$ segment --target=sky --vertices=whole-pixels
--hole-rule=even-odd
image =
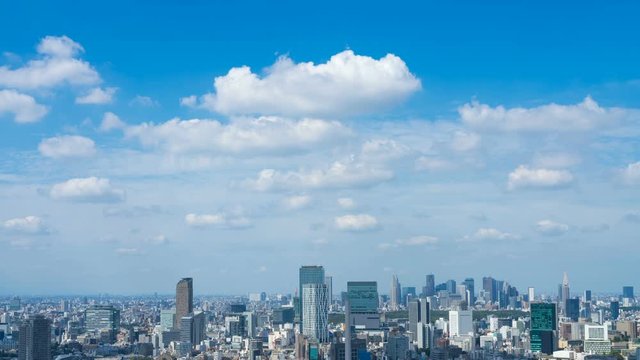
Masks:
[[[243,294],[260,291],[294,293],[299,265],[321,264],[333,278],[335,290],[345,289],[347,280],[377,280],[381,292],[387,292],[394,273],[404,286],[423,286],[425,274],[435,273],[437,282],[475,277],[479,289],[483,275],[505,280],[524,291],[529,285],[551,294],[567,271],[573,291],[620,292],[623,285],[640,285],[631,270],[638,265],[640,217],[640,23],[636,20],[640,4],[630,1],[490,1],[412,2],[182,1],[0,2],[0,212],[0,294],[120,294],[171,293],[180,277],[193,277],[196,294]]]

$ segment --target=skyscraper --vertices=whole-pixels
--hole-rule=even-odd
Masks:
[[[584,302],[590,302],[592,297],[592,293],[591,290],[585,290],[584,293]]]
[[[467,335],[474,332],[473,325],[472,314],[472,310],[459,310],[457,311],[453,310],[449,312],[449,320],[450,324],[449,335],[450,337],[454,336]]]
[[[174,327],[178,331],[181,327],[181,319],[189,315],[193,312],[193,282],[192,278],[183,278],[177,283],[176,288],[176,323]]]
[[[622,296],[624,298],[633,299],[634,297],[634,287],[632,286],[625,286],[623,287]]]
[[[434,274],[429,274],[427,275],[426,276],[426,281],[424,295],[425,297],[434,296],[435,294],[435,278]]]
[[[347,292],[350,311],[350,325],[356,328],[373,329],[379,329],[380,325],[380,316],[378,312],[378,299],[377,282],[373,281],[351,281],[347,283]]]
[[[303,285],[302,294],[302,331],[304,335],[318,342],[323,343],[328,341],[328,309],[327,288],[324,283],[307,283]]]
[[[115,339],[120,327],[120,311],[111,305],[92,305],[85,310],[85,329],[89,332],[94,332],[109,331],[112,343]]]
[[[398,279],[397,275],[393,275],[392,280],[391,287],[390,302],[391,300],[390,306],[392,310],[398,310],[401,303],[401,290],[400,283]]]
[[[488,300],[492,302],[496,301],[496,287],[495,280],[491,277],[483,277],[483,289],[486,295],[487,293],[489,298]]]
[[[198,344],[206,338],[205,330],[206,326],[205,316],[203,312],[198,312],[181,318],[180,323],[180,341],[185,343],[188,342],[194,345]]]
[[[51,325],[49,320],[40,315],[37,315],[27,320],[20,326],[19,333],[19,343],[18,360],[51,360]]]
[[[566,317],[571,319],[571,321],[578,321],[580,313],[580,302],[578,298],[570,298],[565,301],[565,315]]]
[[[566,308],[563,307],[566,305],[566,301],[570,298],[570,294],[569,281],[568,276],[566,272],[564,272],[563,276],[561,298],[561,305],[563,308],[565,315],[566,313]]]
[[[450,294],[456,294],[457,287],[456,285],[456,281],[454,280],[449,280],[446,282],[447,290],[449,293]]]
[[[620,310],[619,311],[620,307],[619,301],[611,301],[610,305],[611,317],[612,320],[617,320],[619,316]]]
[[[299,291],[298,296],[300,300],[295,304],[296,314],[296,321],[302,323],[303,321],[304,313],[305,313],[303,297],[303,286],[306,284],[324,284],[325,280],[325,272],[322,266],[311,265],[313,266],[301,266],[299,270]]]
[[[531,302],[535,301],[535,288],[531,287],[529,287],[528,290],[528,301]]]
[[[414,341],[418,340],[418,331],[421,324],[429,324],[430,318],[430,305],[426,298],[417,299],[411,300],[408,304],[409,330],[411,333],[411,340]]]
[[[466,287],[467,291],[469,291],[469,297],[470,303],[469,301],[469,306],[473,306],[475,302],[476,299],[475,294],[475,290],[474,279],[472,278],[466,278],[463,283]]]
[[[531,352],[538,352],[550,355],[554,351],[556,346],[555,341],[557,326],[557,315],[556,304],[552,303],[535,303],[531,303],[531,319],[530,342]]]
[[[327,286],[327,290],[328,296],[329,305],[331,305],[333,301],[332,281],[332,276],[325,276],[324,280],[324,284]]]

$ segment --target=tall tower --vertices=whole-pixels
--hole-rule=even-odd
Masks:
[[[320,343],[324,343],[328,341],[328,307],[327,288],[324,283],[308,283],[303,285],[302,300],[302,331],[304,335]]]
[[[424,296],[428,297],[430,296],[434,296],[435,294],[435,278],[434,274],[428,274],[430,275],[426,275],[426,281],[424,293]]]
[[[296,312],[297,322],[302,323],[304,320],[304,313],[305,313],[303,297],[303,288],[305,284],[325,284],[325,272],[322,266],[313,265],[311,266],[301,266],[299,270],[299,290],[298,295],[299,299],[296,305]]]
[[[19,347],[18,360],[51,360],[51,328],[50,321],[41,315],[37,315],[34,317],[29,319],[20,326]]]
[[[400,283],[398,279],[397,275],[393,275],[392,279],[391,288],[391,295],[390,293],[391,301],[391,309],[393,310],[397,310],[399,309],[399,305],[401,302],[401,290]]]
[[[176,322],[174,328],[179,330],[181,327],[181,318],[190,315],[193,311],[193,282],[192,278],[183,278],[177,283],[176,288],[176,313],[175,320]]]
[[[563,277],[561,292],[561,300],[560,305],[563,310],[564,311],[562,312],[566,314],[566,301],[570,298],[570,294],[569,281],[568,276],[566,272],[564,272]]]

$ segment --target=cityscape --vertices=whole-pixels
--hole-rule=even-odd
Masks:
[[[609,359],[634,358],[640,355],[638,332],[640,308],[632,286],[623,286],[619,294],[600,294],[589,289],[577,293],[570,285],[568,274],[564,273],[556,295],[537,294],[534,286],[519,290],[505,281],[486,276],[477,284],[472,276],[458,282],[452,279],[440,283],[434,274],[425,275],[425,281],[418,286],[404,286],[394,274],[390,280],[390,293],[379,292],[377,281],[349,281],[345,284],[337,284],[321,265],[300,266],[298,277],[299,286],[292,294],[272,294],[265,291],[236,296],[194,296],[197,279],[183,278],[177,282],[174,295],[124,296],[60,296],[24,298],[14,297],[0,299],[0,344],[3,358],[35,359],[79,360],[97,358],[216,359],[344,359],[358,360],[387,359],[391,360],[464,358],[469,359]]]
[[[640,360],[640,0],[352,0],[348,1],[252,0],[0,0],[0,360]]]

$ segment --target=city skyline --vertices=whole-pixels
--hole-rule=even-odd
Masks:
[[[625,284],[640,288],[633,275],[619,270],[635,268],[640,224],[640,56],[638,2],[622,1],[604,7],[590,0],[579,5],[549,1],[436,3],[431,1],[380,6],[368,2],[309,4],[294,3],[166,2],[151,7],[120,1],[91,3],[28,1],[0,3],[0,44],[0,295],[173,293],[174,279],[192,277],[196,294],[244,294],[258,291],[303,292],[295,273],[304,264],[321,264],[332,278],[332,293],[344,290],[348,281],[376,281],[385,294],[395,273],[403,285],[422,289],[425,274],[436,273],[436,285],[452,278],[459,284],[473,276],[477,293],[484,275],[502,279],[519,289],[554,294],[565,270],[570,276],[572,291],[619,292]]]

